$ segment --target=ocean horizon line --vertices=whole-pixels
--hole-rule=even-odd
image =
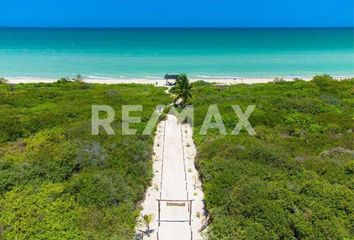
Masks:
[[[49,30],[51,29],[56,30],[293,30],[314,30],[319,29],[317,30],[344,29],[348,30],[353,29],[354,31],[354,26],[295,26],[280,27],[272,26],[258,27],[254,26],[246,27],[214,27],[204,26],[206,27],[201,26],[183,27],[184,26],[166,27],[149,26],[145,27],[123,27],[125,26],[109,27],[79,26],[68,26],[64,27],[60,26],[0,26],[0,29],[10,29],[12,30],[17,29],[21,30],[25,29],[34,30],[38,29]]]

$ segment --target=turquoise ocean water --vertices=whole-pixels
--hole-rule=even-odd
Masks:
[[[87,77],[98,78],[146,78],[161,77],[166,73],[177,73],[184,72],[193,77],[262,77],[285,76],[309,76],[326,73],[338,76],[354,76],[354,29],[144,29],[0,29],[0,76],[13,77],[42,77],[57,78],[63,76],[72,76],[79,72]]]

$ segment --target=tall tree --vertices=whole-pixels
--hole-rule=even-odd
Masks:
[[[177,95],[174,101],[175,105],[177,103],[180,103],[182,107],[186,106],[187,103],[189,98],[192,98],[191,91],[192,87],[186,74],[180,74],[176,82],[176,85],[173,90],[174,90]]]

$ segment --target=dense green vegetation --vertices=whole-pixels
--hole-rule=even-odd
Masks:
[[[132,239],[139,210],[137,204],[143,197],[144,191],[150,181],[152,172],[151,166],[152,136],[123,136],[119,134],[121,126],[121,104],[140,104],[144,106],[144,111],[140,113],[143,123],[134,125],[142,132],[156,105],[170,102],[163,89],[151,86],[133,85],[98,85],[88,84],[78,81],[63,81],[53,84],[36,84],[0,85],[0,239]],[[91,136],[91,104],[108,105],[116,109],[116,120],[112,125],[118,134],[114,136],[103,135]]]
[[[188,93],[193,95],[193,99],[188,99],[195,107],[196,127],[194,136],[198,149],[197,165],[203,180],[207,207],[211,216],[210,239],[354,239],[354,181],[353,136],[354,80],[336,81],[327,76],[320,76],[309,82],[302,81],[286,82],[278,80],[274,83],[230,86],[215,86],[202,82],[194,83],[192,90],[188,84]],[[121,116],[120,111],[123,104],[145,106],[141,114],[143,123],[133,125],[142,132],[156,105],[166,104],[171,101],[162,89],[151,86],[133,85],[103,85],[82,83],[79,76],[75,79],[62,79],[55,84],[22,84],[16,85],[0,84],[0,239],[132,239],[139,210],[137,205],[150,181],[152,172],[150,159],[152,152],[152,136],[137,135],[133,136],[120,136]],[[240,105],[244,112],[249,104],[257,106],[249,119],[256,131],[257,136],[249,136],[244,130],[237,136],[230,135],[222,136],[216,131],[211,131],[205,136],[198,135],[208,108],[212,104],[217,104],[229,134],[239,121],[230,105]],[[117,135],[111,137],[105,134],[91,136],[91,104],[112,106],[116,111],[116,119],[113,125]],[[146,215],[145,223],[151,222]]]
[[[2,77],[0,77],[0,84],[4,84],[8,83],[8,80]]]
[[[198,160],[197,164],[203,180],[207,207],[211,215],[210,240],[231,239],[354,239],[354,178],[353,139],[354,79],[342,81],[335,81],[328,76],[320,76],[309,82],[299,80],[292,82],[277,81],[273,83],[263,84],[228,86],[214,86],[201,82],[194,84],[192,93],[194,97],[192,102],[196,112],[196,122],[195,137],[198,150]],[[249,119],[257,132],[257,136],[250,136],[244,131],[236,136],[222,136],[215,131],[210,131],[206,137],[198,134],[209,104],[217,104],[222,115],[229,134],[239,120],[230,105],[240,105],[244,112],[249,104],[258,106]]]

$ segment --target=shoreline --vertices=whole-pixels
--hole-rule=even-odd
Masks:
[[[166,81],[162,78],[99,78],[83,78],[83,81],[87,83],[98,84],[150,84],[160,86],[164,86]],[[224,77],[216,78],[205,78],[202,77],[198,78],[190,78],[191,83],[200,80],[211,83],[231,85],[236,84],[249,84],[264,83],[273,82],[276,77],[240,77],[230,78]],[[29,77],[5,77],[9,82],[11,84],[16,84],[39,83],[54,83],[59,79],[53,78]],[[292,81],[297,78],[307,81],[309,81],[314,77],[304,76],[293,76],[291,77],[277,77],[288,81]],[[354,77],[354,76],[331,76],[335,79],[341,80],[350,78]]]

